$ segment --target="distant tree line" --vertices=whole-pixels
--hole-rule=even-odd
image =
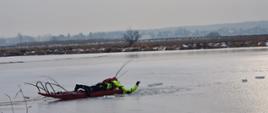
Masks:
[[[24,44],[36,42],[54,42],[67,41],[84,40],[104,40],[108,39],[110,40],[115,39],[119,39],[123,36],[123,32],[102,32],[94,33],[90,32],[88,33],[81,33],[73,35],[69,34],[52,35],[36,36],[37,37],[25,35],[19,33],[19,34],[16,35],[18,36],[6,38],[1,38],[0,36],[0,46],[6,46]]]
[[[139,31],[137,30],[128,30],[124,32],[110,32],[104,33],[106,32],[92,33],[86,33],[88,34],[81,33],[74,35],[69,34],[65,35],[62,34],[58,35],[48,35],[35,37],[24,35],[19,33],[16,37],[10,38],[0,38],[0,46],[28,46],[40,44],[48,44],[46,45],[53,44],[69,44],[78,43],[76,44],[83,43],[95,43],[106,42],[119,41],[124,41],[130,46],[136,42],[141,38],[141,35]]]
[[[159,29],[145,30],[140,30],[139,33],[141,35],[139,39],[153,39],[166,38],[191,37],[195,37],[210,36],[214,37],[219,35],[222,36],[228,36],[249,35],[259,35],[268,34],[268,22],[256,22],[254,23],[246,23],[221,25],[199,26],[180,27],[168,28]],[[110,40],[117,39],[115,40],[121,39],[125,36],[125,31],[116,31],[114,32],[94,32],[96,33],[91,32],[72,34],[66,33],[68,34],[50,35],[51,34],[40,36],[31,36],[19,33],[17,36],[5,38],[6,37],[0,37],[0,46],[7,46],[19,44],[23,43],[24,44],[35,42],[57,42],[64,41],[85,40]],[[130,46],[132,42],[129,42]]]

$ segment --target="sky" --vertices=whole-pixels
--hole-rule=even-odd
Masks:
[[[15,36],[19,33],[34,36],[51,34],[55,35],[60,34],[76,34],[81,32],[85,33],[92,32],[110,31],[125,30],[130,28],[135,29],[145,29],[169,27],[192,25],[201,25],[253,21],[264,20],[268,20],[268,0],[0,0],[0,37],[8,37]]]

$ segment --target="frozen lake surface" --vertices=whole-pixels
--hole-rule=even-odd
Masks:
[[[34,56],[4,57],[0,58],[0,113],[12,113],[8,98],[5,94],[10,95],[15,102],[14,109],[16,113],[25,113],[25,106],[23,102],[16,102],[22,100],[20,96],[13,98],[21,86],[25,95],[29,97],[31,101],[27,103],[29,107],[29,113],[138,113],[234,113],[263,113],[268,112],[268,82],[266,76],[268,73],[268,48],[244,48],[242,49],[197,50],[177,51],[149,52],[125,53],[97,54],[65,55]],[[141,81],[139,91],[132,95],[91,98],[67,101],[57,101],[53,99],[43,98],[37,94],[37,90],[33,87],[24,84],[24,82],[34,82],[38,80],[46,81],[48,76],[54,78],[68,90],[73,90],[76,83],[92,85],[102,80],[115,74],[122,64],[129,60],[134,60],[123,69],[122,73],[128,72],[123,76],[118,79],[128,87],[134,85],[137,80]]]

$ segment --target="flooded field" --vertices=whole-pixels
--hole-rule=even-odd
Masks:
[[[0,58],[0,113],[12,113],[12,105],[10,105],[7,95],[11,96],[15,113],[26,113],[25,104],[22,100],[21,94],[14,98],[20,87],[25,96],[29,97],[27,104],[29,113],[138,113],[233,113],[263,113],[268,112],[268,83],[267,79],[268,71],[268,48],[244,48],[242,49],[195,50],[185,51],[142,52],[130,53],[92,54],[70,55],[32,56],[8,57]],[[131,95],[90,98],[67,101],[59,101],[49,98],[43,98],[37,94],[37,89],[31,86],[23,84],[26,82],[34,82],[40,80],[45,81],[49,80],[48,77],[52,77],[69,90],[73,90],[76,83],[92,85],[106,78],[114,75],[124,62],[132,60],[122,71],[123,75],[118,79],[127,87],[133,86],[137,80],[141,81],[139,91]]]

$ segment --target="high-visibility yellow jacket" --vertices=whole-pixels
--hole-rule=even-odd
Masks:
[[[128,89],[127,89],[117,80],[112,80],[111,82],[113,86],[110,86],[116,88],[117,89],[121,89],[122,90],[124,94],[129,94],[134,92],[138,89],[138,85],[134,85],[132,88]]]

